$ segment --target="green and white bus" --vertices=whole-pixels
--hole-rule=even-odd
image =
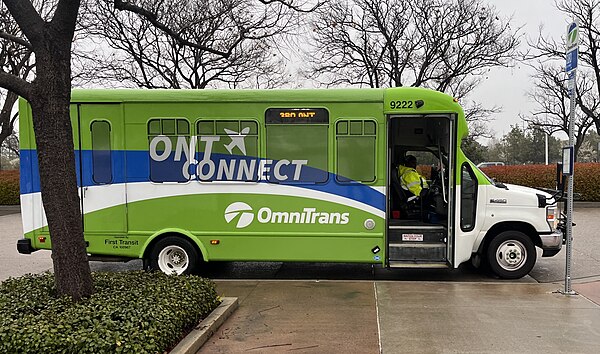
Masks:
[[[458,101],[443,93],[419,88],[391,88],[385,89],[274,90],[76,90],[72,91],[71,116],[85,238],[90,259],[143,259],[146,267],[170,273],[191,273],[211,261],[279,261],[372,263],[401,268],[454,268],[471,259],[484,259],[501,278],[519,278],[529,273],[536,260],[536,246],[547,256],[553,256],[562,248],[563,238],[550,194],[520,186],[496,184],[470,162],[460,149],[461,139],[467,136],[467,123]],[[53,247],[41,198],[37,156],[29,104],[20,100],[21,200],[24,236],[16,245],[22,254]],[[408,154],[416,156],[430,178],[428,195],[413,200],[398,184],[396,166]],[[436,199],[437,209],[430,205]]]

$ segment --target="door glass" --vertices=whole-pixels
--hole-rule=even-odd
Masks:
[[[106,121],[95,121],[91,123],[92,149],[92,166],[93,174],[92,176],[95,183],[100,184],[110,184],[112,180],[111,151],[110,142],[110,124]]]
[[[461,217],[460,224],[462,231],[470,231],[474,228],[476,216],[476,209],[477,189],[478,185],[477,180],[470,166],[466,163],[463,163],[461,171],[461,206],[460,215]]]

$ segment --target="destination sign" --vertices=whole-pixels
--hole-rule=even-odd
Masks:
[[[323,108],[271,108],[266,110],[265,119],[266,124],[329,124],[329,114],[327,110]]]

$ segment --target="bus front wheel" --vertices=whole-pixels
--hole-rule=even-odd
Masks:
[[[528,274],[533,268],[537,256],[534,243],[527,235],[519,231],[504,231],[492,239],[488,247],[487,256],[488,263],[492,271],[501,278],[510,279],[518,279]]]
[[[167,274],[174,274],[178,275],[185,274],[191,274],[195,271],[199,257],[198,253],[191,243],[186,239],[174,236],[168,236],[158,241],[154,246],[150,255],[150,266],[152,270],[159,270]]]

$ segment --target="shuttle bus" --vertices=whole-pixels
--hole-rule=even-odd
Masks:
[[[535,264],[538,247],[542,256],[554,256],[564,243],[554,198],[541,190],[493,182],[462,153],[461,142],[467,135],[467,122],[458,101],[445,94],[421,88],[391,88],[383,89],[272,90],[73,90],[71,113],[81,207],[87,251],[91,259],[143,259],[146,268],[179,274],[196,272],[210,261],[279,261],[372,263],[394,268],[455,268],[468,260],[485,261],[500,278],[518,278],[528,274]],[[37,157],[30,105],[20,100],[21,207],[25,237],[16,244],[23,254],[53,247],[41,198]],[[409,154],[419,159],[419,169],[429,180],[426,192],[414,197],[400,186],[397,168]]]

